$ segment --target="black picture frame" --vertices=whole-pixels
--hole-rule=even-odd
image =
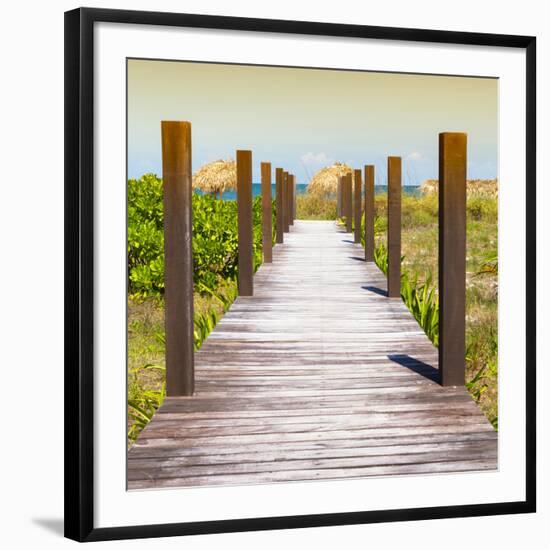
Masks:
[[[536,37],[311,22],[155,12],[81,8],[65,13],[65,481],[65,536],[78,541],[91,541],[295,528],[523,513],[536,512],[536,183]],[[93,251],[94,241],[93,180],[93,102],[94,24],[99,22],[280,33],[503,47],[524,49],[526,53],[526,226],[526,449],[526,497],[523,501],[421,508],[242,519],[100,528],[94,528],[93,419],[94,296],[93,292],[94,272]]]

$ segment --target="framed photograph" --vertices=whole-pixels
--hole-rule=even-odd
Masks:
[[[81,8],[65,13],[65,530],[70,539],[89,541],[535,512],[535,287],[535,37],[182,14]]]

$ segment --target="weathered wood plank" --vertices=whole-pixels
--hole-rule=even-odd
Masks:
[[[488,431],[473,431],[462,433],[414,434],[396,437],[374,437],[366,439],[327,439],[319,441],[302,441],[278,442],[276,446],[277,451],[293,456],[297,453],[312,451],[325,451],[347,449],[363,452],[370,448],[375,454],[378,448],[395,448],[412,447],[422,445],[434,445],[457,444],[472,445],[480,441],[492,441],[494,445],[496,441],[496,433]],[[164,446],[157,440],[151,440],[133,447],[129,461],[146,458],[155,458],[161,460],[176,457],[202,457],[241,454],[267,453],[275,450],[272,442],[257,442],[235,446],[228,446],[224,444],[184,446]]]
[[[216,413],[212,413],[206,417],[190,413],[181,413],[175,414],[163,413],[156,425],[168,426],[172,425],[196,427],[243,426],[254,426],[292,424],[310,422],[314,420],[330,423],[340,422],[341,423],[354,422],[355,418],[360,421],[367,412],[372,420],[384,421],[385,417],[416,418],[427,417],[434,418],[452,415],[465,416],[471,415],[471,410],[465,406],[456,406],[445,409],[429,407],[422,408],[396,409],[387,405],[386,410],[380,410],[364,408],[349,412],[344,409],[339,411],[334,409],[320,410],[310,415],[308,409],[302,409],[301,413],[288,414],[276,415],[272,412],[267,413],[258,411],[246,413],[236,413],[232,415]]]
[[[346,479],[374,476],[414,474],[456,473],[474,470],[479,471],[494,469],[495,458],[487,458],[462,461],[425,462],[409,464],[393,464],[381,466],[316,469],[253,473],[197,476],[162,479],[156,479],[136,480],[128,483],[133,489],[193,486],[218,485],[236,485],[256,483],[270,483],[282,481],[289,481]]]
[[[440,463],[452,461],[492,459],[496,459],[496,450],[493,445],[486,443],[482,445],[470,446],[466,448],[431,452],[423,452],[400,454],[390,454],[374,455],[364,454],[348,457],[331,456],[327,458],[317,458],[274,460],[255,462],[206,463],[196,460],[194,464],[179,460],[174,463],[163,462],[160,467],[151,460],[144,463],[135,462],[129,476],[129,480],[158,479],[167,479],[181,476],[183,466],[186,477],[200,476],[278,472],[286,471],[351,468],[362,468],[378,466],[426,463]]]
[[[478,423],[454,426],[450,423],[439,425],[408,425],[392,427],[377,427],[353,430],[346,429],[342,430],[305,431],[299,432],[240,434],[235,430],[235,434],[208,436],[203,437],[199,434],[191,435],[187,437],[175,437],[171,434],[167,437],[149,437],[149,430],[143,432],[136,445],[143,445],[152,444],[156,446],[171,447],[223,444],[230,446],[263,443],[278,444],[282,442],[305,441],[319,441],[340,439],[344,440],[377,438],[384,437],[400,437],[408,435],[430,435],[434,436],[438,434],[479,432],[483,430],[491,431],[492,429],[485,419],[479,419]]]
[[[377,446],[367,445],[352,447],[340,447],[336,446],[321,448],[289,448],[281,449],[265,448],[252,451],[248,448],[234,449],[225,448],[225,453],[213,454],[207,449],[203,449],[204,454],[200,455],[195,453],[160,456],[144,455],[132,458],[132,468],[154,468],[161,462],[163,467],[185,466],[190,465],[240,464],[283,461],[287,459],[295,460],[343,458],[375,456],[416,455],[423,453],[443,453],[447,456],[454,452],[466,452],[470,449],[475,451],[494,453],[495,449],[493,439],[487,437],[478,439],[474,442],[463,440],[433,443],[425,442],[408,444],[382,445]]]

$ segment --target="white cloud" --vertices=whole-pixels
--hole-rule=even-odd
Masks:
[[[423,159],[422,154],[417,151],[415,151],[413,152],[407,156],[407,159],[412,160],[420,160],[422,157]]]
[[[316,165],[314,166],[323,165],[329,165],[334,162],[332,158],[328,157],[325,153],[322,152],[318,153],[308,152],[301,156],[301,160],[304,165],[309,166]]]

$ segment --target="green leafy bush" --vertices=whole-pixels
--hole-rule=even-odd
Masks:
[[[138,180],[132,178],[128,182],[128,224],[127,241],[129,288],[131,294],[144,296],[158,294],[164,290],[164,274],[163,249],[164,245],[163,220],[162,181],[152,174],[146,174]]]
[[[147,174],[138,179],[131,179],[128,183],[128,262],[129,292],[134,297],[158,296],[164,293],[164,245],[163,222],[163,198],[162,181],[154,174]],[[237,276],[238,264],[238,244],[237,205],[235,201],[221,201],[210,195],[193,194],[192,200],[193,216],[193,270],[195,284],[215,289],[220,279],[233,279]],[[254,269],[262,263],[261,198],[257,197],[253,202],[254,256]]]

